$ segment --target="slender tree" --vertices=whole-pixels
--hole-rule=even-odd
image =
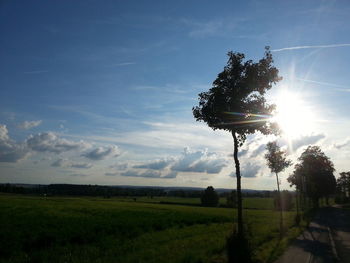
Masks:
[[[319,146],[308,146],[298,159],[299,163],[295,165],[294,172],[287,179],[290,184],[296,186],[297,190],[300,190],[303,194],[307,196],[311,199],[313,203],[313,207],[316,208],[319,206],[319,198],[323,197],[327,198],[330,194],[334,193],[336,186],[336,180],[333,174],[335,170],[332,162],[321,150]]]
[[[278,70],[273,65],[273,58],[268,46],[266,47],[264,57],[255,63],[251,60],[244,61],[245,55],[241,53],[228,52],[228,61],[223,70],[214,81],[210,90],[199,94],[199,105],[192,108],[194,117],[198,121],[203,121],[214,130],[219,129],[225,130],[230,132],[233,138],[234,149],[233,153],[236,171],[237,185],[237,208],[238,212],[237,225],[237,229],[238,235],[243,235],[242,203],[240,163],[238,157],[238,149],[245,142],[247,135],[257,132],[264,134],[278,133],[277,125],[270,124],[271,115],[276,106],[267,104],[264,95],[273,85],[281,79],[278,75]]]
[[[274,172],[276,176],[279,203],[280,217],[280,238],[282,238],[283,232],[283,214],[282,209],[283,211],[282,202],[280,188],[280,181],[278,175],[279,173],[283,171],[287,168],[292,164],[292,162],[286,158],[286,152],[282,150],[281,150],[276,141],[272,142],[267,143],[267,148],[268,152],[265,154],[265,158],[267,162],[267,164],[273,174]]]

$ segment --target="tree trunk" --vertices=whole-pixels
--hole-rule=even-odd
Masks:
[[[276,173],[277,186],[278,190],[279,205],[280,211],[280,239],[282,238],[283,234],[283,219],[282,200],[280,191],[279,182],[278,173]]]
[[[232,131],[232,134],[234,142],[234,155],[233,153],[234,158],[236,171],[237,187],[237,215],[238,213],[237,228],[238,236],[243,236],[243,227],[242,208],[242,203],[241,184],[240,165],[238,158],[238,142],[237,137],[235,131]]]

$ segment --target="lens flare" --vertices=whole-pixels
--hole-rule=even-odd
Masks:
[[[297,137],[303,134],[308,133],[312,130],[312,120],[314,119],[313,114],[311,108],[307,104],[301,97],[296,94],[286,91],[282,91],[277,97],[275,102],[276,104],[276,114],[271,120],[278,123],[281,129],[284,134],[290,137]]]

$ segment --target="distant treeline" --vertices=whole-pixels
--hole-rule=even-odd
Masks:
[[[176,188],[176,189],[156,187],[138,187],[116,186],[87,185],[65,184],[35,185],[2,184],[0,184],[0,192],[7,193],[28,194],[35,195],[58,196],[100,196],[108,198],[115,196],[130,196],[134,197],[143,196],[155,197],[163,196],[195,198],[200,198],[204,190],[196,189],[180,189]],[[274,194],[270,191],[247,191],[243,192],[243,196],[250,197],[270,197]],[[219,197],[227,197],[231,190],[223,190],[218,191]]]

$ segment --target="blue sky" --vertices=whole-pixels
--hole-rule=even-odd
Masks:
[[[228,133],[219,131],[213,132],[203,124],[195,122],[191,110],[196,104],[198,93],[209,89],[213,81],[225,65],[227,52],[231,50],[245,53],[247,58],[255,60],[262,58],[265,46],[271,46],[276,66],[284,79],[268,93],[268,99],[278,104],[283,90],[297,95],[302,110],[295,115],[311,115],[311,126],[292,136],[283,135],[279,140],[282,146],[287,148],[293,163],[308,144],[319,145],[332,160],[338,172],[350,170],[347,160],[350,156],[349,118],[350,80],[350,27],[348,20],[350,5],[347,1],[88,1],[1,1],[0,6],[0,133],[0,183],[74,183],[182,186],[201,186],[228,187],[236,185],[232,175],[232,141]],[[243,182],[245,188],[274,189],[276,184],[263,159],[264,146],[270,139],[258,134],[250,137],[241,150]],[[291,172],[291,167],[283,175],[283,187],[287,188],[286,176]]]

